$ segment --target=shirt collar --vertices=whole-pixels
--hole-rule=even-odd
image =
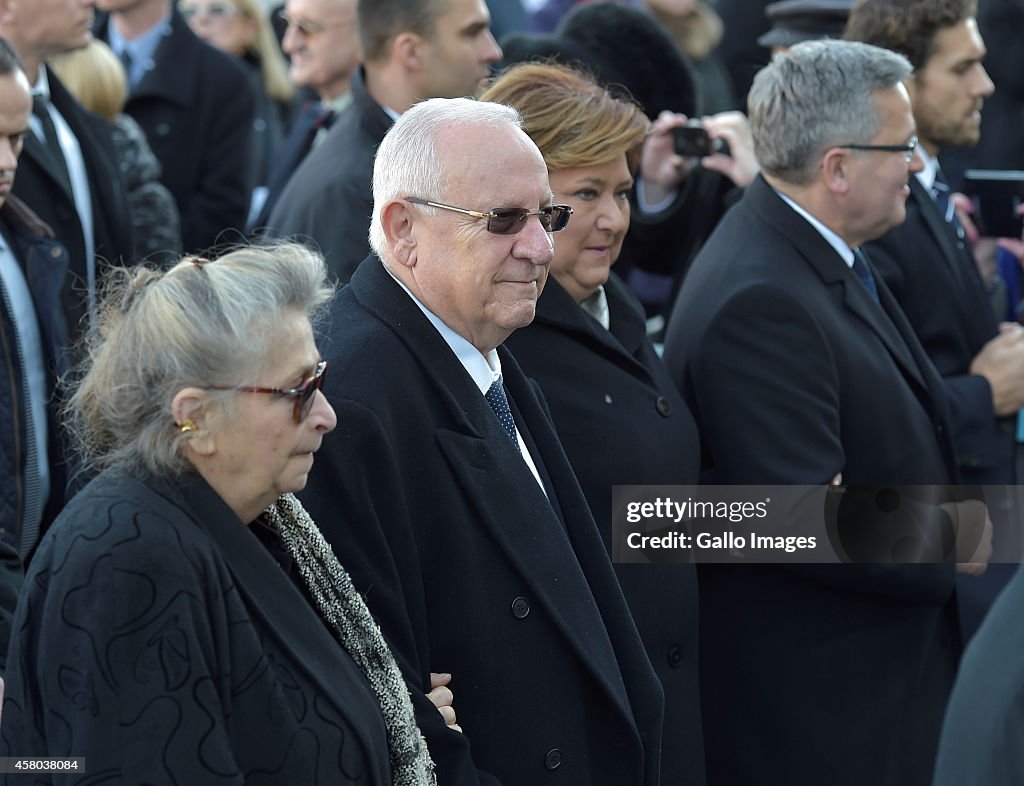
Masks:
[[[134,62],[145,63],[153,58],[163,36],[170,33],[170,22],[172,13],[169,9],[167,14],[151,28],[141,35],[130,41],[124,38],[117,29],[111,16],[107,21],[107,34],[110,47],[119,56],[127,49]]]
[[[919,145],[917,149],[923,160],[924,164],[924,168],[919,172],[916,175],[925,190],[930,192],[934,185],[939,167],[938,159],[929,155],[923,146]]]
[[[37,78],[35,83],[32,88],[32,94],[42,96],[49,100],[51,95],[47,71],[44,64],[40,64]]]
[[[593,293],[580,302],[580,307],[591,316],[607,331],[610,326],[610,319],[609,308],[606,293],[603,285],[599,285]]]
[[[848,244],[837,234],[785,194],[775,188],[776,193],[796,212],[811,224],[818,232],[836,251],[848,266],[852,268],[854,261],[854,253]]]
[[[501,379],[501,368],[500,359],[495,348],[483,354],[466,339],[448,326],[432,312],[384,265],[386,271],[413,301],[440,334],[468,373],[482,394],[486,394],[493,383]]]

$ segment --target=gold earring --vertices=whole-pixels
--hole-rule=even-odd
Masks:
[[[189,418],[184,421],[180,424],[179,429],[181,433],[189,433],[198,431],[198,427],[194,420]]]

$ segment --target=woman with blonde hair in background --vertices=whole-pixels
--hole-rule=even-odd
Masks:
[[[85,108],[113,124],[111,136],[122,181],[129,204],[133,246],[136,257],[162,263],[178,256],[181,250],[180,216],[173,196],[160,181],[161,165],[152,151],[142,130],[134,120],[123,112],[127,96],[127,81],[122,63],[105,42],[94,39],[85,47],[54,56],[47,61],[63,83]]]

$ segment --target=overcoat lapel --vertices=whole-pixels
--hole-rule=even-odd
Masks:
[[[550,276],[537,306],[536,324],[549,324],[560,331],[573,335],[579,340],[594,347],[600,354],[647,384],[653,384],[650,374],[634,357],[642,342],[644,336],[631,325],[618,324],[613,320],[608,331],[579,306],[556,280]],[[605,288],[609,301],[618,295],[617,289],[625,286],[614,277],[610,277]]]
[[[365,695],[357,695],[349,681],[334,679],[342,645],[333,637],[315,611],[254,535],[204,480],[196,476],[186,480],[179,489],[161,481],[149,481],[154,490],[139,484],[148,493],[159,493],[183,508],[197,525],[215,542],[221,555],[228,565],[251,615],[265,622],[265,629],[304,670],[326,700],[333,704],[357,735],[364,750],[373,750],[374,742],[366,735],[365,724],[359,708],[364,706]],[[382,781],[389,777],[381,774]]]
[[[922,370],[908,347],[907,337],[897,328],[892,309],[899,310],[892,297],[881,299],[881,290],[885,287],[879,276],[875,276],[882,304],[875,303],[864,286],[835,250],[808,222],[785,203],[761,177],[749,186],[745,199],[757,215],[777,232],[788,239],[825,284],[831,287],[843,287],[843,304],[877,335],[906,378],[923,393],[929,391]]]

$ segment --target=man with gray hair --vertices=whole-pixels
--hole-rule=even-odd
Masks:
[[[755,150],[763,171],[699,253],[681,292],[666,339],[666,362],[698,420],[707,481],[719,484],[827,484],[837,477],[856,485],[956,483],[957,471],[942,384],[898,306],[859,247],[903,220],[910,176],[921,168],[909,98],[901,82],[912,70],[904,57],[869,45],[826,40],[796,45],[758,73],[748,99]],[[709,784],[923,785],[929,783],[941,718],[959,657],[952,564],[700,566],[702,703]],[[982,557],[960,567],[978,573]]]
[[[484,783],[533,784],[555,776],[561,783],[618,786],[657,786],[664,698],[611,568],[607,552],[536,388],[502,344],[513,330],[531,323],[553,254],[552,234],[565,227],[572,210],[553,203],[545,162],[512,108],[464,99],[433,99],[406,111],[380,144],[374,167],[371,242],[375,252],[364,260],[333,306],[329,334],[321,344],[332,371],[323,389],[338,413],[340,437],[325,443],[303,499],[349,572],[396,654],[418,708],[418,719],[442,784]],[[443,719],[423,698],[431,671],[452,673],[463,735],[446,728]]]

